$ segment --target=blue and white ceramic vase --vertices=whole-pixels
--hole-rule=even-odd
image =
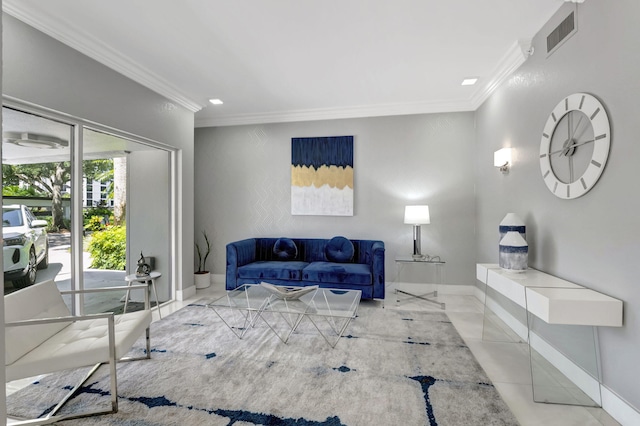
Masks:
[[[507,232],[516,231],[521,234],[522,238],[526,240],[526,227],[524,222],[514,213],[508,213],[499,224],[499,235],[500,233],[499,242],[503,239]]]
[[[499,266],[507,271],[516,272],[523,272],[527,270],[528,264],[528,245],[526,241],[518,231],[508,231],[499,243]]]

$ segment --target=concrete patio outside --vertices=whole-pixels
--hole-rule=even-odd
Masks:
[[[85,296],[85,313],[94,313],[112,311],[121,311],[124,307],[126,283],[125,279],[126,271],[87,269],[91,262],[90,254],[83,251],[84,281],[84,288],[89,289],[122,286],[124,292],[107,292],[95,294],[89,294]],[[37,270],[37,282],[53,279],[61,291],[71,289],[71,250],[69,233],[49,233],[49,265],[47,269]],[[4,288],[5,294],[16,291],[11,282],[5,282]],[[138,290],[136,295],[132,290],[130,300],[142,300],[143,297]],[[132,311],[138,309],[138,304],[129,302],[128,311]],[[70,296],[65,296],[65,300],[70,307]]]

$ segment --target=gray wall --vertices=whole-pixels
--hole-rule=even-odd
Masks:
[[[545,52],[545,37],[574,6],[566,3],[534,40],[535,54],[477,110],[477,159],[475,163],[477,174],[477,261],[497,263],[497,225],[507,212],[515,212],[526,221],[531,266],[625,301],[624,328],[599,328],[604,385],[640,409],[640,388],[637,382],[640,353],[640,296],[636,263],[640,257],[638,211],[640,207],[638,165],[640,161],[640,119],[640,28],[637,24],[640,16],[640,2],[633,0],[609,2],[591,0],[578,6],[578,32],[547,59]],[[583,197],[573,200],[560,200],[548,191],[540,176],[538,156],[541,133],[548,115],[562,98],[574,92],[588,92],[599,98],[607,110],[611,122],[612,138],[609,160],[602,176],[594,188]],[[516,157],[510,175],[501,175],[492,165],[492,152],[504,146],[515,147]]]
[[[163,275],[154,281],[160,302],[171,299],[170,276],[170,258],[170,153],[166,151],[154,150],[133,152],[127,157],[128,169],[129,189],[127,195],[127,220],[129,273],[135,273],[136,264],[141,252],[146,256],[155,257],[154,269]]]
[[[195,162],[197,189],[195,216],[197,239],[205,229],[213,241],[213,253],[208,265],[214,274],[225,274],[225,244],[248,237],[267,236],[309,237],[326,238],[341,234],[354,239],[381,239],[386,244],[386,279],[392,281],[395,275],[394,256],[412,253],[412,226],[403,224],[404,205],[425,203],[430,206],[431,224],[422,226],[422,253],[439,255],[446,261],[445,282],[452,284],[472,284],[474,280],[474,186],[473,182],[474,134],[474,113],[438,114],[340,120],[195,129]],[[334,136],[354,135],[354,217],[292,216],[290,212],[291,137]]]
[[[179,200],[178,243],[183,255],[178,257],[179,266],[177,289],[193,286],[193,273],[190,262],[193,257],[193,138],[194,114],[84,55],[3,13],[4,38],[3,43],[4,72],[3,77],[3,94],[74,116],[157,141],[181,150],[179,156],[178,179],[182,192]],[[190,261],[181,269],[182,258]]]

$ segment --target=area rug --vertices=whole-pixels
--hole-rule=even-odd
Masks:
[[[69,421],[63,425],[236,425],[354,426],[394,425],[518,425],[516,420],[444,313],[391,310],[363,302],[357,314],[334,349],[329,346],[306,318],[286,344],[282,343],[261,320],[239,340],[206,304],[202,299],[151,325],[152,359],[118,364],[119,413]],[[49,375],[10,396],[7,401],[9,415],[36,417],[47,413],[85,371],[74,371]],[[109,388],[106,368],[101,367],[78,396],[69,402],[62,412],[109,406]],[[138,341],[131,355],[140,355],[144,350],[143,341]]]

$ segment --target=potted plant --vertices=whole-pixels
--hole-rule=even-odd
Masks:
[[[210,253],[211,247],[206,231],[203,231],[203,234],[206,246],[206,250],[202,250],[197,242],[195,243],[196,251],[198,259],[197,266],[197,270],[194,275],[195,285],[196,289],[201,289],[206,288],[210,286],[210,272],[206,269],[206,265],[207,259]]]

